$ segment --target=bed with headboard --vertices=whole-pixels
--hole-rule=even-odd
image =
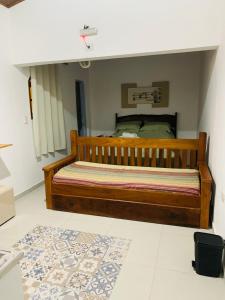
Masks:
[[[49,209],[120,218],[143,221],[194,227],[208,228],[212,178],[206,162],[205,152],[206,148],[206,133],[200,133],[197,139],[162,139],[103,137],[78,136],[74,129],[71,133],[71,154],[65,158],[43,168],[45,176],[46,204]]]
[[[161,115],[153,114],[136,114],[123,116],[119,116],[117,112],[115,115],[115,131],[114,136],[119,137],[119,136],[124,137],[128,134],[132,134],[137,137],[145,138],[177,138],[177,112],[174,114],[159,114]]]

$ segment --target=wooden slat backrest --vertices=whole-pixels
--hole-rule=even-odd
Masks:
[[[88,144],[92,145],[93,144],[99,146],[112,146],[117,147],[118,145],[121,147],[126,147],[130,148],[135,146],[137,148],[144,148],[167,149],[176,149],[183,150],[187,149],[192,150],[198,150],[198,139],[160,139],[138,138],[125,138],[103,137],[86,137],[82,136],[77,138],[77,143],[80,144]]]
[[[157,162],[156,159],[156,149],[153,148],[152,151],[151,163],[151,167],[156,167]]]
[[[158,157],[159,155],[159,161],[157,166],[162,167],[164,167],[164,149],[160,149],[158,150],[159,154]]]
[[[182,168],[187,168],[187,150],[182,150],[181,154]]]
[[[167,149],[166,156],[166,166],[167,168],[171,168],[171,149]]]
[[[74,130],[71,134],[71,150],[73,154],[76,154],[78,159],[95,162],[115,164],[122,165],[141,166],[183,168],[196,168],[199,163],[204,161],[205,157],[206,135],[205,133],[200,133],[199,139],[161,139],[135,138],[124,138],[102,137],[78,137]]]
[[[137,164],[138,166],[142,166],[142,148],[138,148],[137,151]]]
[[[180,154],[179,150],[175,149],[174,152],[175,153],[174,160],[174,168],[179,168],[180,162]]]
[[[145,148],[144,161],[144,166],[148,167],[150,165],[150,161],[149,148]]]
[[[195,168],[196,164],[196,161],[197,157],[196,159],[197,154],[196,151],[192,150],[190,152],[190,167],[191,169]]]
[[[98,146],[98,163],[102,163],[102,146]]]
[[[87,144],[86,147],[86,155],[85,160],[88,162],[90,162],[90,156],[91,152],[90,149],[90,145]]]
[[[83,161],[84,159],[84,145],[82,144],[80,145],[79,146],[79,160]]]
[[[96,145],[91,145],[92,153],[91,152],[92,156],[91,154],[92,159],[91,160],[92,162],[96,162]]]
[[[136,165],[135,158],[135,148],[131,147],[133,148],[130,148],[130,164],[131,166],[135,166]]]
[[[120,165],[121,165],[121,147],[119,146],[116,148],[117,152],[117,163],[115,164]]]
[[[115,147],[110,147],[110,158],[111,162],[110,160],[111,164],[115,164]]]
[[[108,162],[108,147],[104,147],[104,163],[107,164]]]
[[[124,150],[123,157],[123,163],[124,165],[128,165],[128,147],[124,147],[123,150]]]

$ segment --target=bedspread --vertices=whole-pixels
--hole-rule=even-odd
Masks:
[[[55,175],[53,179],[53,183],[58,184],[74,184],[90,186],[100,186],[130,189],[136,189],[138,190],[143,189],[161,191],[167,191],[180,192],[185,194],[198,195],[200,194],[199,172],[194,169],[181,169],[163,168],[143,167],[112,165],[80,161],[78,161],[59,170]]]

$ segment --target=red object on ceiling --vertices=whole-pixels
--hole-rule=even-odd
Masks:
[[[25,0],[0,0],[0,4],[1,4],[6,7],[9,8]]]

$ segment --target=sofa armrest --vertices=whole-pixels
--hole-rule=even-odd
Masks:
[[[202,228],[207,229],[209,226],[209,222],[210,206],[212,190],[212,177],[209,170],[208,166],[204,163],[202,163],[200,164],[199,165],[200,178],[201,192],[201,203],[200,210],[201,208],[200,217],[200,228]]]
[[[201,182],[205,182],[212,183],[212,177],[208,167],[206,164],[199,164],[199,168],[200,178]]]
[[[76,159],[76,155],[72,154],[68,156],[66,156],[66,157],[62,159],[52,163],[44,167],[43,168],[42,170],[46,173],[51,172],[49,171],[53,171],[53,174],[56,170],[57,171],[61,168],[69,164],[74,162]]]

